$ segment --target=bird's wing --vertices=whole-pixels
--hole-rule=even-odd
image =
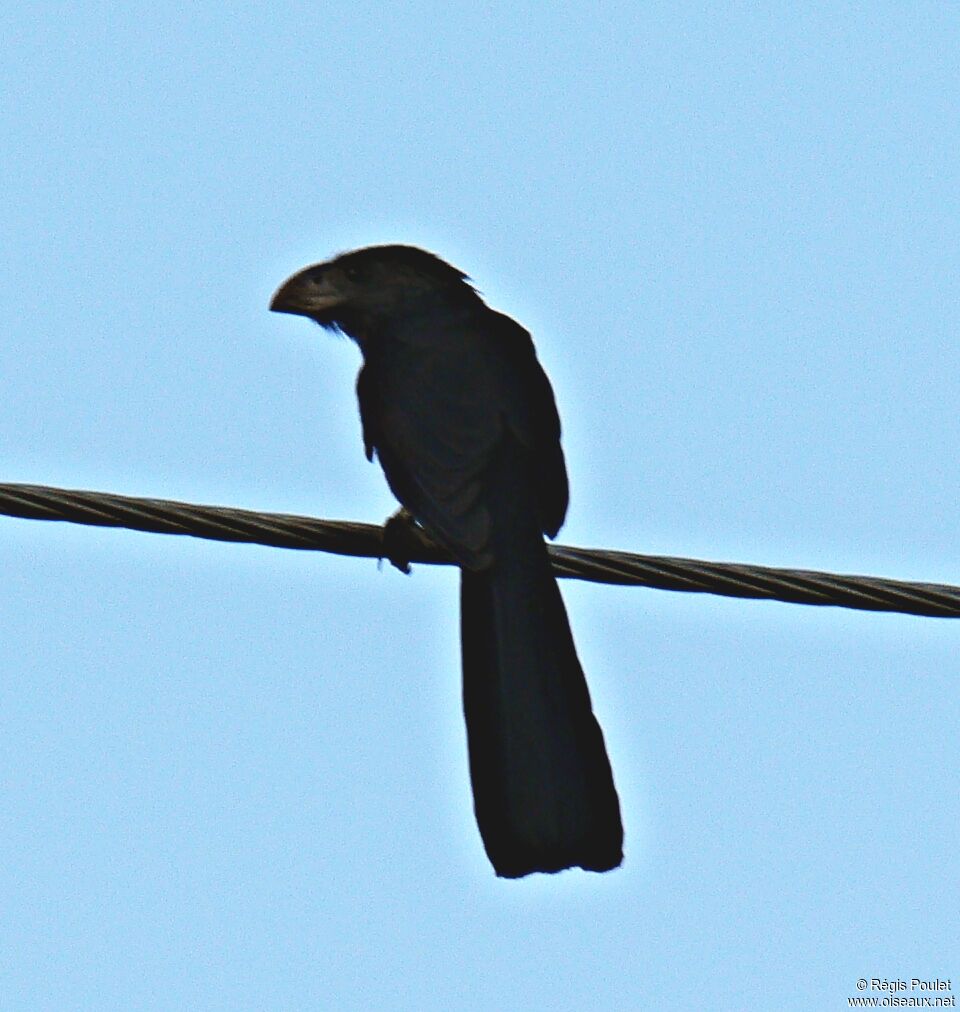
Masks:
[[[560,442],[561,428],[552,387],[537,358],[530,334],[512,319],[496,311],[487,311],[490,321],[489,330],[497,345],[499,358],[506,363],[511,382],[507,423],[513,435],[530,453],[536,497],[540,514],[541,530],[553,538],[563,524],[568,504],[568,483],[564,458]]]
[[[562,522],[567,500],[566,476],[559,441],[559,423],[550,384],[537,362],[529,334],[504,315],[486,309],[449,321],[435,318],[383,352],[369,355],[357,384],[367,455],[375,449],[393,492],[433,536],[448,546],[462,564],[474,568],[490,564],[490,511],[486,500],[484,474],[506,438],[518,444],[529,461],[529,479],[536,489],[541,529],[553,535]]]

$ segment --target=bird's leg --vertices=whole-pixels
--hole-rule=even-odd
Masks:
[[[418,525],[412,514],[406,508],[402,507],[384,522],[382,538],[383,552],[381,558],[385,558],[396,568],[406,574],[410,574],[410,557],[422,543]]]

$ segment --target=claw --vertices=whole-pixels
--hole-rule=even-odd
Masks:
[[[386,520],[383,526],[383,534],[382,538],[383,550],[381,558],[385,558],[396,568],[408,576],[411,571],[410,562],[411,556],[420,544],[417,524],[411,513],[402,507]]]

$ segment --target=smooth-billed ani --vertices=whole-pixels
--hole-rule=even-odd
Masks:
[[[350,336],[364,356],[356,387],[367,459],[376,453],[393,494],[432,538],[448,548],[461,567],[461,633],[464,706],[475,811],[484,846],[497,874],[511,878],[577,866],[594,871],[612,870],[623,860],[619,804],[604,743],[542,536],[555,536],[565,517],[569,490],[552,387],[538,362],[530,335],[512,319],[487,307],[463,273],[428,252],[406,245],[363,248],[302,270],[283,282],[270,303],[273,311],[302,315]]]

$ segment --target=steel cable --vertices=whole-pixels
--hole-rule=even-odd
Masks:
[[[607,584],[643,586],[666,590],[707,593],[724,596],[939,617],[960,617],[960,587],[880,578],[636,554],[626,552],[550,545],[549,549],[556,575]],[[0,513],[22,518],[60,521],[296,549],[313,550],[358,557],[384,558],[383,526],[237,509],[24,484],[0,484]],[[422,536],[413,537],[408,548],[409,562],[452,565],[451,555]]]

